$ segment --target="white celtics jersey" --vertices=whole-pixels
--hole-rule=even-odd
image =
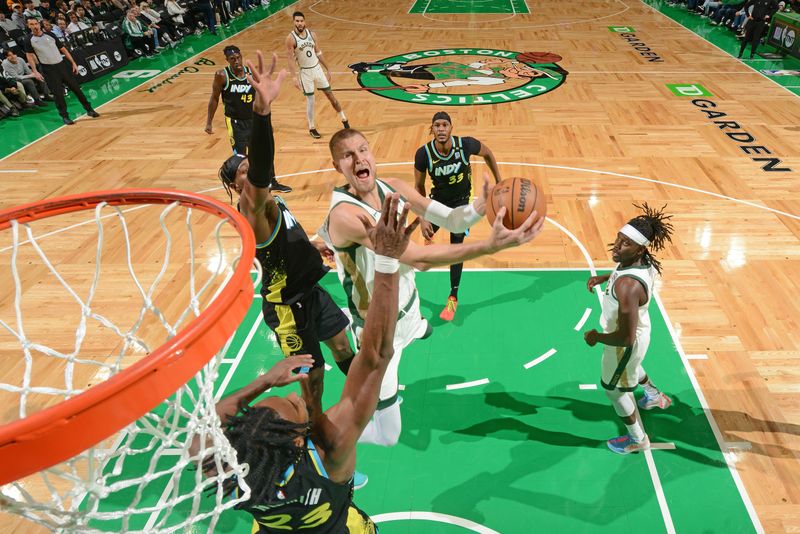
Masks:
[[[612,273],[608,281],[603,297],[601,324],[604,333],[616,332],[618,325],[619,303],[616,296],[614,285],[622,277],[631,277],[641,282],[647,293],[647,303],[638,307],[638,320],[636,336],[639,340],[649,339],[650,333],[649,305],[652,295],[654,283],[657,272],[654,267],[645,265],[622,268],[618,265]]]
[[[375,252],[364,246],[356,244],[341,248],[332,246],[328,231],[329,220],[327,219],[318,233],[336,253],[336,265],[338,276],[347,296],[348,304],[355,325],[365,319],[374,288]],[[400,315],[404,315],[419,303],[416,290],[414,268],[401,263],[399,269],[399,297],[398,302]],[[349,203],[362,207],[377,223],[381,212],[368,205],[346,191],[347,187],[334,188],[328,214],[340,203]],[[392,188],[377,179],[376,182],[382,202],[386,194],[393,192]],[[399,200],[398,211],[402,209],[403,201]]]
[[[315,49],[316,48],[314,39],[310,30],[306,29],[306,35],[303,39],[294,29],[291,34],[295,40],[295,57],[298,64],[301,69],[308,69],[313,68],[319,64],[319,61]]]

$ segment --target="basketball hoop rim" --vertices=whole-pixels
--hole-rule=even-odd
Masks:
[[[44,200],[0,211],[0,231],[9,228],[12,220],[26,223],[62,214],[92,209],[102,202],[115,206],[126,206],[179,203],[227,219],[243,239],[241,258],[227,284],[205,310],[172,338],[149,355],[105,381],[72,398],[16,421],[0,426],[0,485],[6,484],[69,459],[105,439],[147,413],[183,385],[207,363],[237,328],[250,307],[254,292],[250,271],[255,255],[255,237],[247,220],[233,207],[206,196],[190,192],[156,189],[132,189],[83,193]]]

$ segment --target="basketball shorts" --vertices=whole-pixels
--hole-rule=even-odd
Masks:
[[[323,70],[322,66],[319,64],[314,67],[308,68],[300,68],[299,79],[304,95],[310,96],[314,94],[315,89],[325,90],[330,88],[330,84]]]
[[[390,361],[382,382],[378,401],[385,401],[397,395],[399,384],[398,372],[403,350],[415,340],[424,336],[428,326],[427,320],[422,317],[419,307],[420,303],[418,293],[415,289],[410,299],[399,312],[393,342],[393,356]],[[358,320],[351,323],[351,330],[356,346],[360,348],[360,340],[363,333],[363,321]]]
[[[450,208],[455,208],[459,207],[464,206],[470,203],[470,199],[468,196],[454,199],[442,199],[431,193],[431,198],[441,203]],[[439,230],[439,226],[432,224],[434,234]],[[468,229],[466,232],[459,234],[452,234],[458,236],[465,236],[469,234]]]
[[[233,119],[226,116],[225,119],[229,137],[229,140],[235,154],[239,154],[246,155],[252,127],[252,119]]]
[[[605,346],[602,358],[602,369],[601,384],[606,390],[634,391],[638,385],[639,377],[639,372],[651,339],[647,338],[638,338],[631,347]]]
[[[320,342],[330,339],[348,326],[349,322],[348,318],[334,302],[328,293],[316,284],[308,293],[292,304],[276,304],[263,300],[262,311],[265,322],[276,335],[285,356],[300,354],[310,354],[314,359],[313,369],[323,367],[324,363]]]

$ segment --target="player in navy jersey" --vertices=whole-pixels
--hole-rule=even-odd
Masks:
[[[453,208],[469,204],[472,193],[472,171],[469,157],[476,155],[483,157],[497,183],[502,179],[495,157],[489,148],[473,137],[452,136],[452,120],[447,112],[437,112],[432,118],[431,133],[435,136],[431,141],[418,149],[415,155],[415,188],[421,195],[426,196],[426,174],[430,175],[432,183],[430,197],[448,207]],[[458,263],[450,266],[451,291],[446,304],[440,315],[441,319],[448,321],[453,320],[458,302],[458,292],[464,263]],[[423,220],[421,228],[426,244],[430,242],[439,227]],[[468,233],[450,233],[450,243],[462,243]]]

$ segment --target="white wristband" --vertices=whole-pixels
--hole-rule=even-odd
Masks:
[[[387,274],[391,274],[396,273],[399,269],[399,265],[400,263],[398,259],[377,254],[375,256],[375,271],[381,273]]]

